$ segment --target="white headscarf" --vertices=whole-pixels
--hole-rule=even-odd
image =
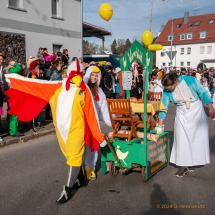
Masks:
[[[90,78],[92,71],[93,68],[97,66],[92,66],[88,67],[88,69],[86,71],[85,76],[84,74],[84,79],[83,79],[85,83],[86,84],[87,84]],[[99,71],[98,74],[98,86],[99,86],[101,79],[101,71]]]

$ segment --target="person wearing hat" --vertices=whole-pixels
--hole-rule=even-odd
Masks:
[[[9,104],[11,108],[10,113],[18,116],[21,121],[29,121],[35,118],[38,114],[45,106],[49,102],[51,106],[53,119],[53,123],[55,127],[56,133],[60,148],[66,160],[66,162],[69,168],[67,182],[63,187],[63,190],[57,200],[57,203],[64,203],[73,197],[75,188],[79,188],[84,179],[81,175],[82,171],[81,170],[83,156],[85,148],[85,144],[87,144],[91,151],[98,151],[100,147],[103,147],[107,144],[104,138],[104,134],[100,130],[98,118],[92,95],[89,89],[85,84],[83,80],[83,67],[77,59],[69,65],[67,73],[67,78],[62,81],[51,81],[32,79],[19,76],[15,74],[7,74],[6,77],[11,84],[11,88],[5,93],[10,97]],[[18,104],[18,108],[16,108],[16,104]]]
[[[45,73],[41,70],[40,69],[40,59],[38,58],[30,58],[27,63],[27,65],[29,72],[27,76],[28,77],[30,78],[43,79],[43,73]]]
[[[40,72],[39,71],[39,61],[35,60],[31,62],[29,66],[30,73],[29,76],[31,78],[37,78],[38,77]]]
[[[95,104],[95,105],[99,119],[100,120],[106,123],[106,125],[110,126],[111,128],[111,123],[107,105],[106,97],[104,93],[100,87],[99,88],[101,77],[101,73],[100,69],[96,66],[90,66],[86,71],[86,73],[84,77],[84,81],[87,85],[92,93]],[[95,168],[98,157],[98,152],[96,151],[91,152],[89,147],[86,144],[85,148],[84,159],[84,165],[86,173],[87,179],[90,180],[94,180],[96,179]]]
[[[18,125],[19,123],[18,116],[14,114],[10,114],[8,111],[7,117],[8,127],[8,132],[10,136],[17,137],[23,136],[25,135],[19,132],[18,131]],[[10,61],[8,65],[9,69],[8,70],[9,74],[18,74],[22,71],[22,67],[16,62],[14,61]],[[18,105],[20,104],[17,104],[16,108],[18,108]],[[10,110],[9,106],[8,104],[8,108],[9,109],[7,110]]]

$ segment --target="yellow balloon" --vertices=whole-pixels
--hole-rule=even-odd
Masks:
[[[103,3],[100,7],[99,10],[99,14],[101,18],[107,21],[109,21],[111,18],[113,14],[113,9],[111,5],[107,3]]]
[[[142,37],[142,42],[147,46],[151,45],[153,41],[153,35],[151,31],[147,30],[143,32]]]
[[[149,45],[148,48],[150,51],[156,51],[164,49],[162,48],[164,47],[160,44],[151,44],[153,45]]]

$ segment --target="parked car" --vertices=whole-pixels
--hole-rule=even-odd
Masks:
[[[121,56],[116,54],[103,54],[101,55],[83,55],[83,62],[88,63],[90,63],[92,61],[99,62],[100,65],[105,65],[106,62],[111,62],[112,66],[115,67],[120,67],[120,60]]]

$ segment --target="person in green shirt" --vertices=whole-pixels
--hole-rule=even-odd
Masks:
[[[14,137],[18,137],[23,136],[25,135],[19,132],[18,131],[18,123],[19,125],[18,117],[14,115],[7,114],[8,131],[9,135]],[[14,61],[10,61],[8,65],[9,69],[9,73],[15,73],[17,74],[21,72],[22,71],[22,67],[16,62]],[[9,111],[9,106],[8,109]]]

